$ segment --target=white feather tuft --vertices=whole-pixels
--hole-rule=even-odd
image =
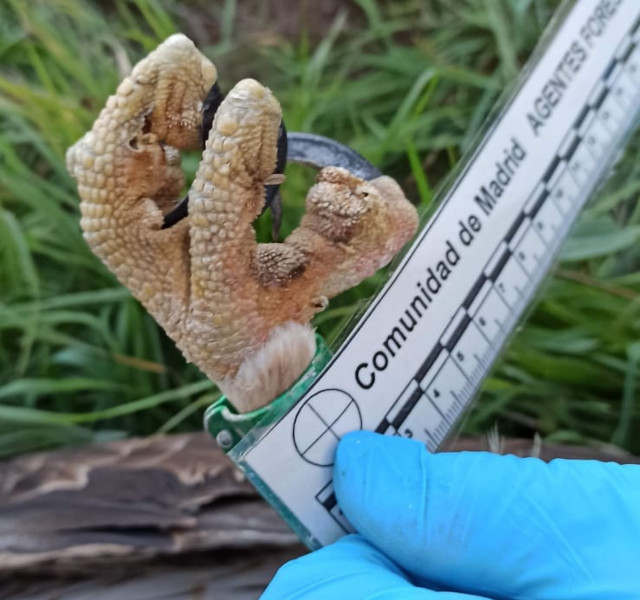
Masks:
[[[240,412],[247,412],[263,406],[291,387],[309,365],[316,351],[316,345],[314,331],[309,325],[290,321],[274,329],[263,346],[245,359],[234,378],[230,377],[218,382],[219,388]]]

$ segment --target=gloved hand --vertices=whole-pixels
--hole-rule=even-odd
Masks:
[[[419,442],[362,432],[348,434],[338,446],[334,476],[335,490],[341,509],[360,534],[347,536],[334,544],[282,566],[261,600],[480,600],[493,599],[562,600],[638,600],[640,596],[640,466],[586,461],[556,460],[548,464],[537,459],[469,452],[429,454]]]

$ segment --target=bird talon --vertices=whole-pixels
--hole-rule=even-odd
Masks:
[[[217,383],[241,412],[262,406],[287,389],[299,377],[314,356],[315,338],[309,323],[317,311],[326,307],[328,299],[360,282],[388,262],[417,229],[417,213],[397,185],[348,148],[313,134],[287,134],[278,102],[268,89],[253,80],[241,80],[224,99],[216,82],[216,69],[184,35],[170,37],[136,67],[132,75],[121,84],[92,127],[67,153],[67,167],[78,182],[84,236],[91,248],[145,306],[187,357]],[[274,228],[278,230],[281,213],[279,186],[283,181],[287,157],[322,168],[306,199],[306,211],[300,224],[282,243],[257,244],[252,222],[267,207],[272,208]],[[205,150],[190,192],[176,205],[184,180],[179,165],[178,150],[197,147],[203,141]]]

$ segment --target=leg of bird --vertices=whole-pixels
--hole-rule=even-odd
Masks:
[[[323,168],[307,198],[307,211],[299,227],[281,244],[257,244],[252,224],[264,207],[265,186],[278,184],[278,149],[282,147],[281,109],[270,91],[252,79],[239,82],[219,105],[190,195],[188,217],[163,230],[163,220],[175,204],[183,185],[178,150],[199,147],[202,124],[202,106],[216,78],[215,67],[183,36],[173,36],[139,64],[108,101],[92,130],[67,152],[67,166],[78,182],[85,236],[92,249],[157,319],[184,354],[212,379],[242,412],[264,405],[293,384],[310,362],[316,348],[310,321],[331,297],[367,277],[387,262],[413,234],[418,223],[415,210],[392,180],[382,176],[368,183],[338,167]]]

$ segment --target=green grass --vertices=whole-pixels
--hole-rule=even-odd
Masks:
[[[423,211],[431,204],[435,190],[473,139],[501,91],[515,76],[534,46],[557,3],[550,0],[404,0],[386,3],[364,0],[348,4],[319,34],[313,17],[303,19],[295,35],[284,35],[268,26],[245,32],[243,4],[228,0],[204,12],[201,5],[143,0],[118,0],[111,4],[64,0],[36,1],[6,0],[0,6],[0,457],[42,448],[158,432],[200,429],[202,408],[218,395],[214,386],[185,361],[151,319],[90,252],[80,236],[77,193],[64,168],[64,151],[90,126],[106,98],[133,63],[175,30],[190,34],[200,15],[219,25],[212,33],[197,31],[203,51],[217,63],[225,90],[241,77],[256,76],[272,88],[282,103],[288,128],[325,134],[349,144],[396,178]],[[468,433],[486,432],[497,424],[500,432],[581,443],[611,443],[640,453],[639,423],[640,395],[640,207],[640,163],[630,155],[584,215],[564,253],[564,259],[501,362],[486,383],[479,402],[464,424]],[[316,320],[321,333],[333,340],[353,312],[382,282],[381,274],[339,298]],[[292,167],[284,195],[286,232],[297,224],[310,174]],[[186,157],[185,168],[192,174],[198,157]]]

